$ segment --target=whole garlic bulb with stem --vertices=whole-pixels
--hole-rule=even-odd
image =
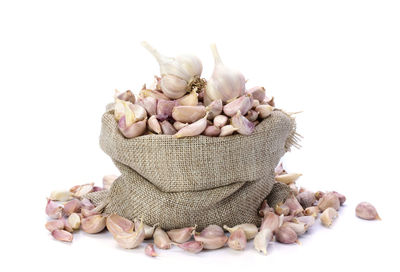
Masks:
[[[187,54],[179,55],[175,58],[164,56],[146,42],[142,42],[142,44],[156,59],[160,67],[161,79],[160,83],[163,93],[168,97],[172,99],[177,99],[183,96],[194,87],[204,84],[200,78],[202,71],[202,63],[196,56]]]
[[[208,81],[206,87],[206,94],[211,101],[215,100],[220,99],[224,102],[231,100],[240,96],[244,94],[245,90],[245,79],[243,75],[239,72],[230,68],[226,67],[222,62],[220,56],[218,52],[215,44],[211,44],[211,49],[214,57],[215,65],[213,73],[211,77]]]

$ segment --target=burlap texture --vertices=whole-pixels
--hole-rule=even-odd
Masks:
[[[124,138],[119,131],[111,108],[103,115],[100,145],[104,152],[110,156],[122,174],[113,184],[110,191],[92,193],[86,196],[107,214],[115,213],[130,219],[142,217],[146,223],[151,225],[157,223],[166,230],[196,225],[200,231],[209,224],[226,225],[231,226],[242,223],[253,223],[259,225],[260,221],[257,211],[261,203],[267,196],[270,203],[276,203],[285,200],[289,193],[288,187],[274,183],[274,169],[283,155],[296,141],[294,120],[284,112],[276,110],[256,127],[255,132],[249,136],[236,135],[225,137],[211,137],[201,136],[179,139],[166,135],[147,135],[129,139]],[[269,195],[273,187],[274,194]]]

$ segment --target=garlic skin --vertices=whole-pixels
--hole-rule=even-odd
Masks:
[[[207,136],[214,137],[216,137],[220,135],[221,129],[219,127],[213,126],[209,126],[204,130],[203,134]]]
[[[325,211],[327,208],[331,207],[335,209],[335,210],[339,210],[340,204],[340,203],[339,199],[337,195],[331,192],[324,194],[324,196],[320,199],[318,203],[318,207],[321,211]]]
[[[197,226],[193,226],[195,227],[188,227],[179,229],[175,229],[168,231],[167,230],[167,234],[172,241],[176,243],[182,243],[187,242],[191,238],[193,233]]]
[[[64,228],[64,224],[62,220],[60,219],[56,220],[48,221],[45,225],[46,229],[50,231],[51,232],[58,229],[59,230],[63,230]]]
[[[243,250],[245,249],[247,244],[247,240],[246,235],[243,229],[239,228],[232,232],[227,242],[228,246],[233,249],[236,250]]]
[[[173,109],[172,113],[172,117],[177,121],[184,123],[192,123],[202,118],[206,115],[206,108],[203,106],[175,106]]]
[[[77,185],[71,188],[70,191],[73,197],[78,197],[78,198],[82,197],[87,194],[93,191],[94,185],[94,183],[86,183],[88,184],[78,185]]]
[[[140,136],[146,131],[147,123],[147,119],[134,123],[128,127],[126,127],[125,123],[125,117],[126,116],[122,117],[118,123],[118,128],[125,138],[129,139]]]
[[[171,247],[171,243],[172,243],[169,237],[166,232],[159,227],[158,226],[155,230],[153,235],[154,243],[158,248],[163,249],[168,249]]]
[[[48,216],[53,219],[57,219],[62,218],[63,214],[63,207],[59,205],[50,199],[48,199],[45,211]]]
[[[155,229],[158,225],[158,223],[152,226],[146,225],[148,224],[143,223],[145,234],[145,238],[143,239],[150,239],[154,236],[153,235]],[[134,220],[135,227],[136,229],[140,226],[141,222],[141,221],[136,218]]]
[[[238,128],[233,127],[235,126],[230,125],[226,125],[222,127],[221,128],[221,132],[219,136],[221,137],[228,136],[232,135],[234,132],[238,130]]]
[[[66,231],[57,229],[51,232],[52,236],[57,240],[65,242],[72,242],[73,238],[73,235],[70,233]]]
[[[177,132],[174,136],[175,138],[179,138],[195,136],[199,135],[206,129],[207,125],[207,114],[206,116],[195,122],[186,126]]]
[[[109,190],[114,181],[119,177],[115,175],[107,175],[105,176],[104,176],[102,181],[103,185],[103,188],[107,190]],[[88,201],[90,202],[89,199]]]
[[[291,244],[296,242],[298,237],[297,236],[296,232],[291,228],[287,226],[281,226],[277,231],[275,235],[276,240],[281,243],[287,244]]]
[[[240,111],[237,111],[236,115],[232,117],[231,122],[232,126],[235,128],[237,128],[237,132],[242,135],[250,135],[254,132],[255,126],[254,124],[242,115]]]
[[[160,123],[160,124],[163,134],[168,135],[173,135],[177,133],[177,131],[173,126],[173,125],[166,120],[165,120]]]
[[[132,249],[137,247],[143,242],[145,235],[144,228],[142,220],[141,223],[135,232],[118,232],[115,236],[114,234],[114,238],[117,242],[120,247],[127,249]]]
[[[333,208],[331,207],[327,207],[329,208],[325,209],[323,213],[321,214],[320,219],[321,222],[324,226],[329,227],[332,225],[333,219],[334,219],[338,216],[338,212]]]
[[[266,255],[267,254],[267,250],[268,244],[272,239],[273,237],[273,233],[270,229],[266,228],[257,233],[257,234],[254,239],[254,248],[259,252],[261,252]]]
[[[98,233],[102,231],[105,228],[106,224],[106,218],[101,215],[93,215],[86,218],[83,218],[81,222],[81,229],[86,232],[92,234]]]
[[[137,104],[143,107],[146,111],[149,116],[152,116],[157,114],[157,99],[151,96],[147,96],[149,97],[140,98],[138,99]]]
[[[221,128],[226,125],[228,121],[228,117],[224,115],[219,115],[215,116],[213,121],[214,125],[215,126]]]
[[[248,111],[245,117],[250,121],[252,122],[257,120],[258,119],[258,115],[259,115],[257,111],[253,110],[249,110],[251,111]]]
[[[267,212],[263,219],[260,227],[260,231],[266,229],[268,229],[272,231],[273,232],[277,231],[280,226],[282,225],[283,221],[283,217],[273,213],[274,212]]]
[[[154,257],[158,256],[155,250],[154,245],[155,244],[149,243],[151,244],[147,244],[145,248],[145,253],[147,256]]]
[[[240,96],[244,94],[245,90],[245,78],[241,73],[227,67],[223,64],[220,57],[215,44],[211,44],[211,50],[213,54],[215,65],[213,73],[211,77],[207,82],[206,89],[206,94],[208,98],[212,101],[220,99],[224,102],[231,100]]]
[[[129,90],[126,91],[120,94],[119,95],[117,89],[116,92],[116,98],[120,100],[127,101],[128,101],[134,104],[136,101],[135,95]]]
[[[246,223],[244,224],[237,225],[231,228],[227,227],[229,226],[224,225],[223,228],[231,233],[231,234],[235,231],[239,229],[241,229],[244,231],[247,240],[250,240],[254,238],[258,232],[258,230],[257,226],[253,224]]]
[[[248,95],[244,95],[240,97],[227,104],[223,107],[223,111],[227,116],[232,117],[233,117],[239,110],[241,115],[245,115],[252,107],[252,101],[253,99]]]
[[[64,210],[65,214],[69,216],[70,215],[73,213],[79,213],[81,209],[81,203],[78,199],[74,199],[64,204]]]
[[[76,213],[72,213],[68,218],[67,220],[69,225],[70,225],[73,230],[78,230],[80,227],[81,220],[79,215]]]
[[[309,207],[304,210],[303,213],[306,216],[313,216],[314,218],[318,217],[319,212],[320,214],[320,208],[319,210],[318,206],[311,206],[313,207]]]
[[[158,134],[162,134],[162,131],[161,126],[155,115],[152,115],[147,121],[147,125],[150,131],[151,131]]]
[[[132,232],[135,228],[135,226],[133,222],[127,219],[116,214],[112,214],[107,217],[106,222],[106,226],[108,231],[114,236],[120,233],[125,232]]]
[[[228,238],[225,234],[222,228],[216,225],[209,225],[198,234],[195,234],[194,237],[195,241],[202,242],[204,247],[204,249],[217,249],[223,247],[226,243],[228,239]]]
[[[374,206],[371,204],[367,202],[362,202],[357,205],[355,210],[356,212],[356,216],[362,219],[369,220],[381,220]]]
[[[292,184],[290,183],[295,183],[298,178],[302,176],[302,174],[300,173],[291,173],[287,174],[283,174],[275,176],[275,180],[279,182],[281,182],[287,185]]]
[[[260,105],[255,108],[255,110],[259,113],[259,117],[263,119],[264,119],[271,115],[274,109],[272,106],[268,105]]]
[[[175,243],[173,244],[184,250],[188,252],[196,254],[203,250],[204,246],[205,245],[201,242],[197,241],[190,241],[180,244]]]
[[[209,104],[206,108],[206,110],[208,113],[208,119],[210,120],[214,119],[214,118],[222,113],[223,108],[223,104],[221,99],[217,99],[219,100],[215,100]]]
[[[246,91],[246,94],[250,94],[254,100],[256,100],[260,102],[264,100],[265,99],[266,93],[265,88],[260,86],[256,86]]]

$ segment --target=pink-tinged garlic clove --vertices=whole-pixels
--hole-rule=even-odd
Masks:
[[[175,121],[173,125],[174,128],[178,131],[184,127],[188,125],[188,123],[184,123],[177,121]]]
[[[356,216],[363,219],[368,220],[381,220],[374,206],[371,204],[367,202],[362,202],[358,204],[356,208]]]
[[[169,237],[166,232],[159,227],[158,226],[155,230],[153,235],[154,243],[158,248],[163,249],[170,249],[172,243]]]
[[[194,88],[190,93],[185,95],[177,100],[178,105],[185,106],[196,106],[198,103],[198,99],[197,88]]]
[[[276,241],[286,244],[291,244],[297,242],[298,237],[295,231],[291,228],[287,226],[281,226],[277,231],[275,234]]]
[[[227,104],[223,107],[223,111],[226,116],[232,117],[237,114],[238,110],[239,111],[241,115],[245,115],[252,107],[252,103],[253,99],[249,95],[245,95],[238,98]]]
[[[73,235],[70,233],[66,231],[57,229],[55,230],[53,230],[51,234],[57,240],[65,242],[72,242],[73,238]]]
[[[206,115],[206,108],[203,106],[176,106],[175,108],[174,106],[172,113],[172,117],[177,121],[184,123],[192,123],[202,118]]]
[[[312,192],[308,191],[304,191],[304,192],[299,193],[296,197],[299,202],[304,209],[308,208],[309,207],[313,206],[313,205],[316,201],[315,194]]]
[[[74,230],[70,224],[69,225],[68,218],[66,217],[64,217],[60,219],[60,221],[61,219],[64,225],[64,230],[68,232],[72,233]]]
[[[120,131],[123,135],[124,137],[129,139],[143,135],[146,130],[147,126],[147,121],[146,119],[141,121],[136,122],[131,125],[127,127],[126,126],[125,117],[122,117],[118,123],[118,127]]]
[[[81,202],[77,199],[73,199],[64,204],[64,210],[65,214],[69,216],[70,215],[73,213],[79,213],[81,209]]]
[[[54,190],[56,191],[52,191],[48,199],[52,200],[53,201],[67,201],[71,199],[72,199],[72,197],[71,192],[63,190]]]
[[[234,230],[229,237],[227,243],[229,247],[235,250],[243,250],[245,249],[247,244],[247,240],[246,235],[243,229],[239,228],[235,230]]]
[[[279,203],[281,204],[276,204],[275,208],[274,210],[277,215],[282,215],[286,216],[289,215],[290,211],[290,208],[285,204]]]
[[[156,117],[156,116],[152,115],[147,121],[147,125],[150,131],[151,131],[157,134],[162,134],[162,131],[161,126],[159,122]]]
[[[217,99],[212,102],[206,107],[206,111],[208,112],[208,118],[209,120],[213,120],[214,118],[222,113],[223,108],[223,104],[221,99]]]
[[[106,222],[106,226],[108,231],[114,236],[122,232],[132,232],[135,228],[135,226],[133,222],[128,219],[127,219],[116,214],[112,214],[107,217]]]
[[[281,163],[275,168],[274,172],[275,176],[284,175],[282,174],[287,174],[287,173],[283,166],[283,163]]]
[[[204,246],[203,242],[195,241],[189,241],[181,244],[175,243],[173,244],[184,250],[188,252],[193,253],[195,254],[200,252],[203,250]]]
[[[288,174],[283,174],[275,176],[275,180],[277,181],[285,184],[288,185],[292,183],[295,183],[298,178],[302,176],[302,174],[298,173],[290,173]]]
[[[82,219],[81,224],[81,229],[86,232],[92,234],[98,233],[102,231],[105,228],[106,224],[106,217],[104,217],[101,215],[93,215]]]
[[[219,115],[215,116],[215,117],[213,121],[214,126],[221,128],[226,125],[228,121],[228,117],[224,115]]]
[[[253,110],[252,110],[248,111],[248,112],[245,117],[250,121],[252,122],[257,120],[258,119],[258,115],[259,115],[257,111]]]
[[[260,208],[258,214],[260,215],[258,216],[264,217],[267,213],[268,212],[274,212],[274,209],[269,206],[267,200],[263,200],[263,201]]]
[[[53,219],[58,219],[62,217],[63,215],[63,207],[59,205],[55,202],[49,199],[48,198],[45,211],[48,216]]]
[[[285,222],[281,225],[287,227],[288,227],[292,229],[296,232],[297,236],[301,236],[302,235],[308,230],[308,226],[304,223],[297,221],[295,222]]]
[[[321,191],[317,191],[315,194],[316,199],[318,200],[322,198],[325,194],[325,193]]]
[[[199,120],[183,128],[177,132],[174,136],[176,138],[190,137],[200,135],[206,129],[207,125],[207,115],[205,116]]]
[[[267,212],[263,219],[260,227],[260,231],[266,229],[268,229],[274,232],[282,225],[283,217],[279,216],[276,214],[272,212]]]
[[[173,135],[177,133],[177,131],[173,126],[171,123],[166,120],[165,120],[160,123],[162,130],[163,134],[168,135]]]
[[[146,111],[149,116],[152,116],[157,114],[157,99],[153,97],[149,96],[147,97],[138,99],[137,104],[143,107]]]
[[[50,231],[51,232],[58,229],[58,230],[62,230],[64,229],[64,225],[63,220],[60,219],[56,220],[48,221],[45,225],[46,229]]]
[[[260,105],[255,108],[255,110],[259,113],[259,117],[263,119],[264,119],[271,115],[274,109],[275,108],[269,105]]]
[[[125,101],[128,101],[132,103],[135,103],[136,101],[135,95],[129,90],[126,91],[120,94],[118,94],[117,99]]]
[[[232,126],[238,129],[237,131],[239,134],[246,135],[251,135],[254,131],[255,127],[256,126],[239,112],[241,111],[238,111],[236,115],[232,117],[231,122]]]
[[[320,217],[320,220],[323,225],[327,227],[329,227],[331,226],[334,219],[338,216],[338,212],[333,208],[332,207],[328,207],[328,208],[324,210]]]
[[[309,216],[302,216],[296,217],[295,221],[300,222],[306,224],[307,229],[308,229],[312,226],[314,225],[315,221],[315,217],[311,215]]]
[[[339,210],[340,204],[339,198],[338,197],[335,193],[331,192],[329,192],[325,194],[324,195],[320,200],[319,199],[318,206],[321,211],[325,211],[326,209],[330,207],[336,209],[334,210]]]
[[[292,194],[297,197],[298,193],[299,195],[299,190],[295,183],[292,183],[288,185],[290,189]]]
[[[118,177],[119,176],[113,175],[106,175],[105,177],[104,175],[102,182],[103,180],[103,188],[107,190],[110,190],[111,186]]]
[[[203,133],[205,136],[216,137],[220,135],[221,130],[220,128],[213,125],[212,126],[208,126],[204,131]]]
[[[127,249],[132,249],[137,247],[143,242],[145,235],[144,228],[142,220],[141,223],[135,232],[118,232],[113,236],[114,238],[117,242],[120,247]]]
[[[75,186],[70,189],[70,191],[73,197],[77,197],[78,198],[82,197],[87,194],[93,191],[94,185],[94,183],[87,183],[89,184],[77,185]]]
[[[246,236],[246,239],[249,240],[253,239],[258,232],[258,229],[256,225],[248,223],[244,223],[246,224],[240,224],[230,228],[228,226],[224,225],[223,228],[228,231],[232,234],[235,231],[239,229],[242,229],[244,232]]]
[[[93,209],[83,208],[82,207],[81,212],[82,216],[86,218],[94,215],[99,215],[99,212],[96,210],[92,208]]]
[[[142,89],[139,94],[139,95],[141,98],[152,97],[158,100],[171,100],[166,95],[159,91],[158,90]]]
[[[273,236],[273,232],[268,228],[267,228],[260,230],[260,232],[255,236],[254,241],[254,248],[259,252],[261,252],[266,255],[267,253],[267,249],[269,242],[272,240]]]
[[[153,237],[154,231],[155,229],[158,225],[158,223],[157,223],[152,226],[146,225],[148,224],[143,223],[145,234],[145,238],[143,239],[152,239]],[[142,222],[139,219],[135,218],[134,220],[135,228],[138,228]]]
[[[338,197],[340,204],[340,206],[342,206],[346,200],[346,197],[343,195],[335,191],[331,192],[333,193]]]
[[[191,238],[193,233],[197,226],[196,225],[193,227],[189,227],[177,229],[172,229],[174,230],[167,231],[167,234],[171,240],[172,241],[176,243],[182,243],[187,242]]]
[[[155,244],[149,243],[151,244],[147,244],[145,248],[145,253],[147,256],[154,257],[158,256],[155,250],[154,245]]]
[[[256,86],[246,91],[246,94],[250,94],[254,100],[256,100],[260,102],[264,100],[265,99],[266,93],[265,88],[260,86]]]
[[[201,234],[195,234],[194,237],[195,241],[202,242],[204,246],[204,249],[217,249],[223,247],[226,243],[228,239],[228,238],[225,234],[222,228],[216,225],[210,225],[204,229],[199,233]]]
[[[221,137],[228,136],[232,135],[232,134],[238,130],[239,129],[231,125],[226,125],[222,127],[221,128],[221,132],[219,136]]]
[[[296,216],[302,213],[304,209],[303,208],[300,204],[297,199],[294,195],[292,195],[288,198],[287,198],[284,204],[288,207],[289,207],[290,213],[291,214]]]
[[[168,100],[158,100],[157,107],[157,115],[164,115],[171,118],[174,107],[178,105],[177,104],[176,101]]]

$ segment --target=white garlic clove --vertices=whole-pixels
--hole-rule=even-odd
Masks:
[[[324,210],[320,217],[320,220],[323,225],[327,227],[329,227],[331,226],[334,219],[338,216],[338,212],[333,208],[332,207],[328,207],[328,208]]]
[[[253,110],[252,110],[248,111],[248,112],[245,117],[250,121],[252,122],[257,120],[258,119],[258,115],[259,115],[257,111]]]
[[[73,198],[70,191],[60,190],[54,190],[56,191],[52,191],[49,197],[50,200],[55,201],[67,201]]]
[[[135,228],[135,226],[133,222],[128,219],[125,218],[116,214],[112,214],[107,217],[106,222],[106,226],[108,231],[114,236],[120,233],[124,232],[128,232],[128,233],[132,232]]]
[[[86,184],[73,186],[70,190],[71,193],[73,197],[78,197],[78,198],[82,197],[87,194],[93,191],[94,185],[94,183],[88,183]]]
[[[231,117],[235,115],[239,110],[242,115],[245,115],[252,107],[252,99],[249,95],[245,95],[238,98],[227,104],[223,107],[223,111],[226,115]]]
[[[46,213],[50,218],[57,219],[61,218],[63,215],[63,207],[59,205],[50,199],[48,199],[45,211]]]
[[[298,173],[291,173],[287,174],[283,174],[275,176],[275,180],[279,182],[281,182],[287,185],[292,184],[290,183],[295,183],[298,178],[302,176],[302,174]]]
[[[177,131],[173,126],[171,123],[166,120],[165,120],[161,122],[160,125],[162,129],[163,134],[168,135],[173,135],[177,133]]]
[[[214,125],[215,126],[221,128],[226,125],[228,121],[228,117],[224,115],[219,115],[215,116],[213,121]]]
[[[239,228],[232,232],[227,242],[228,246],[233,249],[236,250],[243,250],[245,249],[247,244],[247,240],[246,235],[243,229]]]
[[[137,121],[139,122],[134,123],[128,127],[125,126],[124,118],[123,116],[120,120],[119,124],[118,122],[118,127],[120,131],[123,135],[124,137],[129,139],[132,138],[143,135],[143,134],[146,130],[147,124],[147,120]]]
[[[331,192],[327,192],[329,193],[324,194],[322,198],[320,198],[318,203],[318,207],[321,211],[325,211],[326,209],[330,207],[336,209],[334,210],[339,210],[340,206],[340,201],[338,197],[335,193]]]
[[[167,230],[167,234],[172,241],[178,243],[182,243],[187,242],[191,238],[193,233],[196,228],[196,226],[192,227],[188,227],[179,229],[175,229],[168,231]]]
[[[145,234],[145,238],[143,239],[151,239],[153,236],[155,228],[158,226],[158,223],[152,226],[146,225],[148,224],[143,223]],[[140,226],[141,222],[141,220],[138,220],[136,217],[134,220],[135,228],[138,228]]]
[[[62,230],[64,229],[64,225],[63,220],[60,219],[56,220],[48,221],[45,225],[46,229],[50,231],[51,232],[58,229],[58,230]]]
[[[194,106],[198,105],[198,99],[197,88],[194,88],[190,93],[185,95],[177,100],[178,105],[185,106]]]
[[[111,186],[118,177],[119,176],[113,175],[108,175],[104,176],[102,181],[103,183],[103,188],[107,190],[108,190],[112,187]]]
[[[104,217],[101,215],[93,215],[86,218],[83,218],[81,221],[81,226],[82,230],[88,233],[93,234],[101,232],[105,227],[106,225],[106,217]]]
[[[272,239],[273,237],[273,233],[270,229],[266,228],[257,233],[257,234],[254,239],[254,245],[255,249],[259,252],[261,252],[266,255],[267,253],[267,248],[269,243]]]
[[[170,98],[166,96],[166,95],[159,91],[155,90],[146,89],[142,89],[139,94],[140,97],[143,98],[152,97],[158,100],[169,100]]]
[[[221,99],[217,99],[210,103],[206,108],[207,112],[209,113],[208,115],[208,119],[210,120],[214,119],[214,118],[222,113],[223,108],[223,104]]]
[[[138,104],[129,104],[129,107],[130,109],[133,113],[135,117],[135,122],[140,121],[141,121],[147,118],[147,110],[146,112],[145,108]]]
[[[294,230],[298,236],[300,236],[304,234],[308,229],[308,227],[305,223],[297,221],[298,222],[284,222],[282,226],[288,227]]]
[[[279,203],[278,205],[277,203],[274,209],[275,213],[278,215],[282,215],[287,216],[290,212],[290,208],[285,204]]]
[[[255,99],[253,99],[252,108],[252,109],[256,110],[254,109],[260,105],[260,104],[259,100]]]
[[[260,231],[266,229],[268,229],[274,232],[282,225],[282,222],[283,218],[272,212],[267,212],[263,218],[260,228]]]
[[[242,115],[240,111],[238,111],[236,115],[232,117],[231,122],[232,126],[238,129],[237,131],[239,134],[246,135],[250,135],[254,132],[255,126],[255,125]]]
[[[203,133],[205,136],[216,137],[220,135],[221,129],[219,127],[213,126],[208,126],[204,131]]]
[[[68,232],[72,233],[74,230],[70,224],[69,225],[68,219],[67,217],[63,217],[59,220],[63,220],[62,221],[64,225],[64,230],[66,230]]]
[[[258,230],[257,226],[253,224],[246,223],[244,224],[237,225],[231,228],[225,225],[222,227],[231,233],[237,230],[238,229],[242,229],[245,233],[247,241],[253,239],[258,232]]]
[[[70,233],[66,231],[57,229],[51,232],[52,236],[57,240],[65,242],[72,242],[73,238],[73,235]]]
[[[204,229],[199,233],[201,234],[195,234],[194,237],[195,241],[202,242],[204,247],[204,249],[217,249],[223,247],[226,243],[228,239],[228,238],[225,234],[222,228],[216,225],[210,225]]]
[[[168,249],[171,247],[171,243],[172,243],[169,237],[166,232],[159,227],[158,226],[155,230],[153,235],[154,243],[158,248],[163,249]]]
[[[184,127],[188,125],[188,123],[184,123],[177,121],[175,121],[173,125],[174,128],[178,131]]]
[[[115,100],[114,109],[114,117],[118,122],[125,114],[125,101],[123,100],[117,99]]]
[[[162,132],[161,126],[155,115],[153,115],[147,120],[147,124],[150,131],[155,132],[153,133],[161,134]]]
[[[155,250],[154,245],[155,244],[149,243],[151,244],[147,244],[145,248],[145,253],[147,256],[154,257],[158,256]]]
[[[266,117],[270,116],[274,109],[275,108],[269,105],[260,105],[255,108],[255,110],[259,113],[259,117],[263,119],[268,118]]]
[[[253,98],[253,99],[258,101],[260,102],[264,100],[266,94],[265,89],[266,88],[259,86],[257,86],[252,88],[247,91],[246,90],[246,94],[250,94]]]
[[[226,125],[222,127],[221,128],[221,132],[219,136],[222,137],[231,135],[236,131],[239,129],[231,125]]]
[[[192,123],[202,118],[206,115],[206,108],[203,106],[176,106],[175,108],[174,106],[172,113],[172,117],[177,121],[184,123]]]
[[[141,223],[135,232],[129,231],[131,232],[117,232],[114,236],[114,238],[117,242],[120,247],[127,249],[132,249],[137,247],[143,242],[145,235],[143,222],[141,220]]]
[[[73,214],[69,215],[68,220],[67,218],[68,223],[74,231],[75,230],[76,230],[80,228],[81,219],[79,215],[76,213],[71,213]]]
[[[318,206],[311,206],[313,207],[309,207],[304,210],[303,213],[306,216],[311,216],[315,218],[317,217],[320,212],[320,208],[319,210]]]
[[[207,125],[207,114],[206,116],[195,122],[183,128],[177,132],[174,136],[176,138],[190,137],[199,135],[206,129]]]

